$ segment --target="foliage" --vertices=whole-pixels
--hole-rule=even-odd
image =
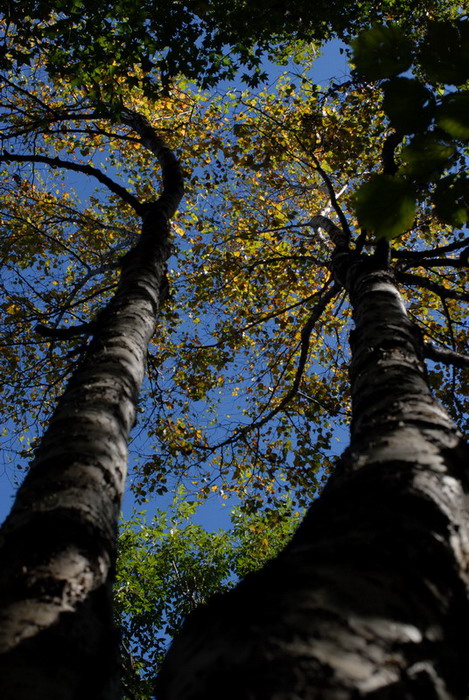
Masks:
[[[379,178],[390,125],[376,105],[379,90],[373,84],[349,83],[321,88],[306,75],[280,78],[275,88],[248,94],[230,90],[212,96],[191,90],[181,81],[170,95],[155,104],[136,89],[128,97],[128,104],[148,116],[180,153],[186,174],[187,204],[174,223],[174,257],[170,263],[171,294],[149,353],[148,380],[141,405],[132,483],[137,498],[163,493],[181,481],[198,500],[216,492],[223,501],[234,495],[252,512],[264,504],[272,509],[287,489],[304,505],[318,489],[331,467],[350,416],[347,373],[349,308],[329,275],[330,242],[321,229],[309,223],[316,214],[329,215],[353,232],[357,227],[354,191],[371,176]],[[36,324],[69,326],[91,320],[112,287],[115,268],[138,227],[131,206],[116,190],[96,194],[83,179],[78,186],[91,194],[80,202],[69,183],[72,171],[36,162],[18,163],[3,155],[3,244],[6,353],[3,416],[16,424],[24,443],[35,438],[25,429],[46,421],[50,405],[79,356],[83,340],[76,336],[59,342],[35,333]],[[90,104],[85,93],[63,81],[40,80],[37,71],[32,85],[29,76],[5,84],[3,110],[5,149],[45,155],[99,168],[141,202],[152,197],[157,175],[155,163],[123,124],[112,124]],[[438,260],[434,246],[452,245],[456,255],[468,245],[463,235],[438,222],[430,203],[421,195],[414,228],[400,239],[393,256],[413,315],[428,342],[463,353],[467,342],[464,256]],[[432,381],[463,426],[467,412],[462,372],[438,364]],[[373,250],[374,237],[352,233],[357,245]],[[316,308],[324,302],[323,313],[315,319]]]
[[[355,65],[360,75],[369,80],[383,79],[383,109],[391,124],[405,143],[400,153],[401,163],[398,167],[392,164],[389,173],[375,175],[371,181],[362,185],[357,194],[356,201],[358,218],[363,226],[374,231],[378,237],[394,238],[411,228],[416,199],[426,199],[433,203],[437,215],[442,222],[455,226],[461,226],[469,220],[469,179],[467,173],[467,141],[469,137],[469,94],[466,89],[469,81],[469,19],[462,18],[455,21],[431,21],[423,33],[410,37],[397,25],[376,25],[361,34],[353,43]],[[390,227],[384,225],[380,209],[384,195],[388,211],[393,215]],[[414,77],[401,76],[413,66]]]
[[[66,77],[76,84],[86,85],[91,97],[110,100],[123,95],[128,88],[141,86],[146,94],[155,96],[162,88],[166,90],[172,79],[181,74],[205,87],[234,76],[241,68],[246,83],[253,88],[266,76],[262,61],[266,54],[283,56],[291,50],[292,42],[322,42],[332,35],[349,36],[370,23],[391,16],[407,16],[410,23],[419,22],[430,11],[444,15],[453,9],[450,0],[435,2],[433,8],[425,1],[400,0],[373,2],[348,0],[337,5],[321,0],[313,4],[302,1],[289,6],[264,0],[254,3],[243,0],[223,0],[159,3],[148,0],[137,3],[127,0],[98,5],[90,0],[57,0],[53,3],[42,0],[9,0],[5,6],[3,28],[5,40],[0,55],[2,67],[31,65],[39,56],[46,61],[48,71]]]
[[[391,239],[411,228],[415,215],[415,201],[412,191],[404,180],[385,174],[376,174],[359,188],[355,198],[355,207],[358,220],[362,226],[374,232],[378,238],[382,237]]]
[[[159,509],[148,524],[146,511],[138,512],[122,523],[118,546],[119,554],[115,587],[115,613],[121,636],[124,691],[134,698],[146,698],[151,696],[153,682],[171,639],[179,629],[186,615],[214,594],[223,592],[234,585],[238,579],[259,568],[284,546],[299,523],[301,515],[298,511],[294,512],[291,501],[286,499],[278,510],[246,516],[237,508],[231,514],[231,529],[210,532],[194,522],[197,511],[197,503],[185,501],[184,492],[180,489],[170,509]]]
[[[138,498],[163,494],[181,482],[195,503],[211,495],[225,502],[233,494],[240,502],[239,519],[228,533],[208,533],[189,520],[196,507],[179,501],[174,517],[159,511],[149,526],[138,515],[123,529],[117,598],[124,634],[127,682],[134,695],[147,690],[149,679],[138,674],[149,659],[158,662],[171,635],[193,604],[259,564],[258,554],[274,555],[294,519],[289,510],[312,499],[333,464],[335,439],[342,440],[350,415],[348,377],[350,309],[330,273],[331,242],[323,226],[340,224],[357,251],[375,252],[377,237],[395,239],[389,254],[413,319],[438,359],[429,366],[430,383],[464,430],[468,411],[462,371],[439,360],[437,350],[446,350],[463,362],[468,340],[466,275],[468,240],[458,228],[467,222],[466,130],[467,93],[431,83],[442,75],[428,56],[435,39],[431,27],[415,45],[398,28],[378,27],[356,44],[356,60],[365,78],[322,88],[306,74],[281,77],[275,86],[248,93],[234,90],[208,95],[178,79],[155,104],[143,65],[118,76],[86,73],[80,79],[48,76],[44,62],[4,76],[1,120],[3,136],[0,245],[3,268],[3,385],[0,410],[6,422],[5,441],[20,433],[20,457],[29,459],[34,442],[86,342],[78,335],[59,340],[43,331],[67,328],[93,320],[114,286],[116,268],[137,231],[135,205],[152,199],[157,182],[157,165],[118,117],[118,108],[96,102],[97,85],[116,84],[126,105],[146,115],[180,154],[188,181],[187,205],[174,223],[174,256],[170,264],[171,294],[148,355],[148,380],[143,401],[132,484]],[[452,52],[443,58],[445,77],[461,78]],[[453,45],[463,56],[466,24],[459,22]],[[53,23],[43,35],[51,52],[61,36]],[[95,31],[88,14],[76,15],[77,31]],[[119,26],[109,22],[111,43],[96,49],[105,61]],[[66,54],[50,54],[45,59],[60,69]],[[381,91],[373,80],[385,80],[382,110],[378,105]],[[124,60],[131,47],[124,42],[116,60]],[[188,63],[189,71],[204,72],[204,65]],[[400,75],[414,62],[414,78]],[[82,80],[96,86],[87,92],[79,86]],[[105,187],[98,192],[89,183],[91,178]],[[284,491],[291,492],[291,504],[285,507]],[[177,67],[168,58],[167,77]],[[76,195],[70,177],[79,178]],[[381,60],[366,74],[376,55]],[[398,45],[397,61],[389,49]],[[76,41],[73,51],[87,48]]]

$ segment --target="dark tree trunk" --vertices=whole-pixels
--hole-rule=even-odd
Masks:
[[[441,698],[466,698],[469,674],[468,525],[466,505],[468,450],[444,409],[432,398],[426,382],[420,337],[409,320],[391,273],[370,258],[349,256],[340,260],[354,311],[351,372],[353,413],[350,447],[344,452],[335,473],[285,550],[262,570],[247,577],[234,591],[219,597],[191,615],[167,657],[157,684],[157,700],[290,700],[372,698]]]
[[[60,400],[11,512],[0,533],[0,699],[5,700],[107,700],[119,696],[118,642],[112,622],[111,591],[117,523],[126,475],[128,435],[135,421],[135,409],[144,372],[148,344],[153,334],[165,279],[165,263],[170,251],[168,222],[182,197],[182,178],[177,161],[141,116],[126,111],[123,116],[160,160],[163,172],[163,192],[156,202],[141,205],[143,224],[139,243],[124,257],[120,281],[115,296],[94,322],[92,340],[83,359]]]

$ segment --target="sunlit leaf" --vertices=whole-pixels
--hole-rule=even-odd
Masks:
[[[416,203],[412,190],[404,180],[394,176],[383,174],[376,174],[371,177],[369,181],[360,186],[355,195],[354,200],[357,217],[361,226],[372,231],[379,238],[391,239],[405,232],[411,227],[414,220]]]
[[[436,120],[439,126],[454,138],[465,141],[469,139],[469,92],[462,92],[464,93],[450,94],[444,98],[436,113]]]
[[[469,219],[469,177],[461,175],[450,175],[439,182],[435,190],[433,197],[436,212],[441,221],[456,227],[464,225]]]
[[[383,107],[393,126],[399,131],[406,134],[424,130],[430,122],[434,109],[434,99],[431,91],[421,84],[418,80],[401,77],[396,77],[384,83],[384,94]]]
[[[445,168],[449,167],[454,158],[456,151],[456,147],[452,144],[445,142],[434,133],[417,134],[408,144],[402,148],[401,155],[401,159],[404,165],[400,168],[400,172],[420,180],[429,181],[439,178],[442,172]]]
[[[353,61],[358,72],[365,78],[369,80],[378,80],[395,76],[405,71],[410,67],[412,60],[412,43],[403,31],[397,26],[374,25],[371,29],[364,31],[352,42],[353,52]]]

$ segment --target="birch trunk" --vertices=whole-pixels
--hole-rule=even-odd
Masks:
[[[111,592],[117,525],[126,475],[128,435],[135,422],[135,409],[144,372],[148,344],[154,332],[165,276],[165,262],[170,252],[168,219],[174,214],[182,195],[182,177],[176,159],[158,138],[144,118],[126,111],[123,120],[130,124],[160,160],[163,173],[163,191],[157,202],[141,205],[143,224],[139,242],[124,258],[120,281],[115,296],[95,321],[93,338],[79,367],[72,377],[55,411],[11,512],[0,533],[0,697],[4,700],[107,700],[119,696],[118,640],[112,623]]]
[[[352,354],[351,375],[353,406],[352,440],[320,498],[314,503],[289,546],[260,572],[250,575],[231,592],[214,600],[191,616],[168,654],[157,684],[158,700],[324,700],[429,698],[466,698],[469,674],[468,653],[469,621],[467,561],[469,550],[466,503],[468,450],[444,409],[432,398],[426,382],[420,339],[407,314],[391,273],[375,264],[372,258],[349,257],[341,262],[354,311],[355,329],[351,337]]]

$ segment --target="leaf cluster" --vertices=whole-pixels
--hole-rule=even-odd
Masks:
[[[124,690],[129,697],[144,698],[151,696],[153,681],[173,636],[177,633],[187,615],[213,595],[227,590],[248,573],[257,569],[279,552],[290,538],[300,521],[301,513],[294,510],[291,502],[286,498],[277,511],[268,511],[249,516],[236,509],[231,513],[231,525],[228,529],[210,531],[197,523],[197,506],[189,501],[183,489],[179,489],[170,507],[164,510],[159,509],[149,523],[144,512],[135,513],[121,524],[118,546],[118,557],[114,596],[116,622],[120,629]]]
[[[178,148],[186,175],[187,201],[174,223],[174,257],[170,260],[171,300],[165,307],[149,352],[148,373],[134,445],[133,483],[138,499],[153,493],[161,495],[182,481],[200,501],[216,492],[223,503],[235,495],[250,513],[265,504],[273,508],[285,491],[292,489],[299,502],[306,503],[320,486],[341,443],[349,413],[347,336],[350,310],[344,297],[334,292],[329,268],[332,245],[326,233],[307,224],[319,212],[350,229],[354,243],[356,220],[351,191],[379,167],[387,127],[383,112],[377,107],[379,91],[373,84],[317,86],[306,75],[280,78],[276,87],[246,94],[232,89],[214,96],[192,90],[182,81],[172,87],[172,94],[154,103],[136,89],[127,94],[127,104],[147,116],[172,147]],[[21,425],[38,415],[44,421],[52,401],[80,354],[83,339],[49,340],[34,333],[37,323],[66,326],[90,321],[112,285],[119,259],[139,228],[135,211],[114,192],[90,192],[89,176],[73,183],[74,172],[42,163],[14,162],[4,158],[2,246],[8,273],[4,278],[5,318],[4,413]],[[54,157],[96,167],[127,189],[128,194],[142,202],[154,199],[159,177],[157,165],[126,126],[94,110],[84,92],[64,81],[40,80],[37,72],[11,84],[3,93],[3,135],[8,152]],[[430,208],[421,206],[415,231],[406,235],[397,267],[407,275],[409,307],[428,337],[439,344],[463,352],[468,333],[464,318],[464,268],[450,258],[448,268],[430,268],[424,258],[422,275],[408,276],[412,258],[403,253],[433,248],[436,234],[442,245],[455,241],[447,227],[437,227]],[[451,403],[460,395],[463,380],[441,368],[442,379],[436,390]],[[313,311],[324,298],[327,302],[320,318],[311,325]],[[82,196],[73,196],[73,185],[78,186]]]
[[[394,238],[410,228],[415,218],[416,200],[430,199],[440,220],[455,227],[462,226],[469,218],[469,181],[466,158],[469,135],[469,93],[466,88],[469,81],[469,20],[461,18],[451,21],[431,21],[421,35],[408,35],[399,25],[376,25],[359,35],[353,43],[353,58],[358,74],[367,80],[379,80],[384,94],[383,109],[394,130],[404,144],[399,153],[400,165],[386,163],[384,174],[376,174],[366,183],[361,186],[356,195],[356,211],[361,225],[375,232],[377,237]],[[413,67],[414,76],[403,75]]]
[[[382,0],[378,2],[348,0],[339,4],[319,0],[313,4],[303,0],[291,6],[282,2],[272,3],[267,0],[251,3],[244,0],[192,0],[188,2],[155,3],[151,0],[118,0],[112,3],[97,4],[91,0],[10,0],[6,5],[3,24],[4,42],[0,51],[0,67],[31,65],[39,56],[44,59],[49,73],[66,77],[78,85],[86,85],[90,96],[108,101],[118,101],[125,89],[140,86],[147,95],[155,96],[167,90],[175,77],[182,75],[204,87],[212,86],[223,79],[231,79],[238,72],[249,87],[256,87],[265,76],[263,60],[268,53],[279,55],[296,41],[322,42],[333,35],[350,36],[374,19],[386,16],[408,15],[409,20],[418,21],[428,7],[424,0]],[[437,3],[438,11],[443,11],[452,4],[447,0]]]

